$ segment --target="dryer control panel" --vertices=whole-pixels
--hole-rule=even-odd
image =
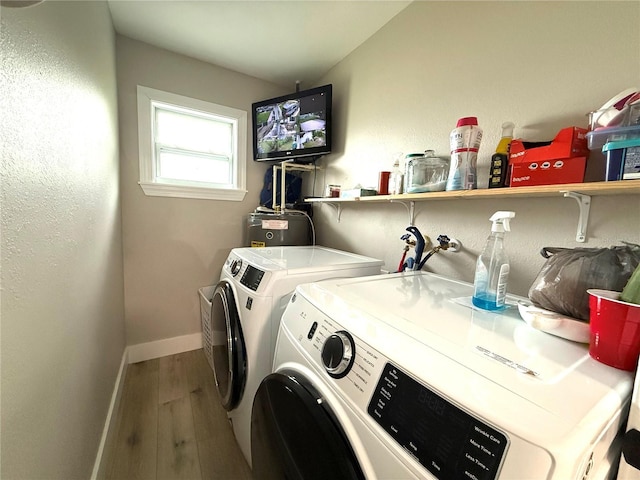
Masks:
[[[264,271],[255,267],[234,254],[230,254],[223,267],[223,271],[227,271],[230,276],[239,279],[240,284],[255,292],[257,292],[265,277],[269,275]]]
[[[256,268],[251,265],[247,265],[246,269],[243,274],[240,280],[240,283],[256,292],[264,275],[263,271]]]

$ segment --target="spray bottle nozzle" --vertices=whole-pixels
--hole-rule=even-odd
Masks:
[[[501,232],[510,231],[510,219],[515,218],[515,212],[509,211],[497,211],[490,217],[490,221],[493,222],[492,227],[492,232]]]
[[[504,122],[502,125],[502,137],[505,137],[512,138],[514,129],[515,126],[513,122]]]

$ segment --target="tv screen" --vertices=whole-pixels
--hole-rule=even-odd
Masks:
[[[253,103],[252,108],[254,160],[258,161],[281,160],[285,159],[310,160],[314,157],[330,153],[331,149],[331,128],[332,84],[314,88],[271,99]]]

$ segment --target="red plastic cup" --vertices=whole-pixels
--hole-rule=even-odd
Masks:
[[[620,292],[616,292],[607,290],[589,289],[590,323],[590,340],[589,353],[591,357],[605,364],[622,370],[635,371],[638,364],[638,358],[640,354],[640,305],[626,302],[619,300]]]

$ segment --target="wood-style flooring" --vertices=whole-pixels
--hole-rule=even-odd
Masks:
[[[110,435],[105,452],[105,458],[100,477],[109,480],[168,479],[251,480],[250,470],[235,440],[225,412],[220,403],[214,382],[213,373],[201,349],[129,365],[126,374],[114,433]]]

